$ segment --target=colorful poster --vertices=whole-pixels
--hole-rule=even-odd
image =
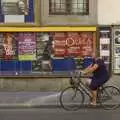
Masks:
[[[61,32],[57,33],[59,32],[53,34],[53,36],[54,44],[53,42],[54,53],[54,57],[59,57],[70,56],[68,55],[75,57],[81,57],[88,56],[92,56],[95,51],[93,49],[95,40],[94,42],[93,37],[93,33],[89,32],[66,32],[68,33]]]
[[[36,40],[35,33],[19,33],[18,44],[18,54],[19,60],[36,60]]]
[[[12,57],[14,57],[16,53],[15,52],[15,48],[14,50],[15,46],[15,43],[14,45],[15,41],[15,37],[13,33],[4,33],[3,36],[3,59],[6,60],[10,60],[14,58]]]

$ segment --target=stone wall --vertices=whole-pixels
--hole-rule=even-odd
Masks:
[[[5,79],[1,78],[0,79],[0,91],[59,91],[68,86],[69,86],[69,78],[56,78],[52,77],[54,78],[3,78]],[[116,75],[112,76],[110,80],[109,79],[108,84],[118,86],[120,89],[120,77],[119,75],[117,76],[118,75],[114,76]]]

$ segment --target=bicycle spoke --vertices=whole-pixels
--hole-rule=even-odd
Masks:
[[[79,89],[75,88],[75,90],[73,87],[69,87],[67,88],[61,92],[60,97],[60,105],[66,110],[76,110],[80,108],[84,101],[84,95],[83,94]]]
[[[117,88],[113,86],[107,86],[103,88],[99,94],[101,95],[99,96],[100,98],[99,97],[101,105],[106,109],[113,109],[117,108],[120,104],[120,99],[119,101],[120,97],[120,90]]]

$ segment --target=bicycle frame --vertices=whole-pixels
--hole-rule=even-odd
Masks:
[[[92,95],[91,94],[89,87],[85,86],[85,85],[80,79],[79,87],[77,87],[85,93],[85,94],[91,98]]]
[[[77,88],[81,90],[87,95],[91,98],[92,95],[91,94],[89,87],[85,86],[86,85],[82,82],[81,77],[81,73],[78,69],[78,71],[74,71],[70,72],[70,73],[72,80],[77,79],[79,83],[78,84]],[[73,87],[77,87],[74,85],[76,84],[72,84]],[[74,83],[74,81],[72,82]],[[84,78],[84,77],[83,76],[83,78]]]
[[[82,71],[79,70],[71,72],[71,76],[72,80],[77,79],[78,83],[77,86],[74,84],[73,84],[71,85],[75,88],[81,89],[80,90],[84,93],[91,99],[92,98],[91,89],[82,82],[81,78],[86,79],[84,78],[88,78],[90,77],[81,76],[81,72]],[[98,99],[98,94],[101,89],[103,89],[103,86],[101,86],[98,88],[97,97]],[[74,83],[74,81],[72,82]],[[107,93],[107,92],[106,91],[106,93]]]

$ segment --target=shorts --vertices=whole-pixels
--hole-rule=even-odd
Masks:
[[[91,90],[95,90],[99,87],[101,86],[108,81],[109,78],[108,77],[104,78],[101,78],[91,77],[91,84],[89,86]]]

